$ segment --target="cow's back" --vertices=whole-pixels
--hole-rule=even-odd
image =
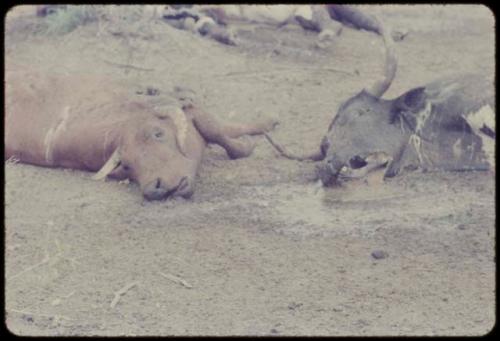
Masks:
[[[56,98],[57,94],[51,94],[49,89],[54,89],[55,85],[52,79],[39,77],[35,74],[26,72],[6,72],[5,95],[6,100],[5,121],[5,157],[8,158],[13,155],[27,162],[36,162],[40,159],[40,155],[44,154],[43,146],[45,137],[57,116],[57,109]]]
[[[429,101],[429,105],[417,115],[417,127],[421,127],[419,134],[426,137],[421,143],[420,158],[426,168],[433,169],[458,170],[478,170],[487,169],[494,165],[495,123],[495,101],[493,80],[488,76],[476,74],[467,74],[437,81],[426,86],[425,91]]]
[[[447,78],[436,81],[426,86],[426,93],[428,94],[430,101],[446,115],[457,115],[466,117],[486,105],[495,108],[495,89],[493,80],[489,75],[473,74],[466,74]]]
[[[45,166],[58,166],[54,153],[61,136],[66,132],[73,129],[74,144],[85,144],[87,139],[92,139],[96,126],[101,126],[107,122],[116,121],[112,111],[100,110],[93,110],[110,103],[120,102],[112,97],[119,96],[111,91],[103,91],[107,85],[92,77],[73,77],[65,75],[54,75],[48,76],[37,72],[19,71],[10,71],[6,73],[5,150],[5,159],[13,156],[23,162]]]

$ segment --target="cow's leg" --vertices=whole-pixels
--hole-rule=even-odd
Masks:
[[[234,139],[243,135],[250,135],[261,134],[272,129],[276,123],[273,121],[250,124],[223,124],[212,115],[205,112],[199,108],[192,105],[187,105],[182,108],[188,115],[192,116],[194,124],[197,129],[207,142],[218,144],[223,147],[232,159],[245,157],[250,155],[256,145],[252,143]]]
[[[270,131],[279,123],[273,119],[265,119],[251,123],[224,123],[220,122],[217,118],[197,108],[196,110],[196,114],[199,119],[209,120],[218,126],[223,134],[231,138],[237,138],[246,135],[260,135]]]
[[[277,123],[278,122],[272,119],[268,119],[249,124],[231,123],[225,123],[221,125],[221,128],[226,135],[232,138],[237,138],[246,135],[260,135],[270,131],[276,126]]]

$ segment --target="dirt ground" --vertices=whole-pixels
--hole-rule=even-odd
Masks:
[[[136,184],[92,181],[87,172],[5,163],[5,303],[7,329],[18,335],[479,335],[490,332],[495,323],[495,179],[491,173],[407,173],[379,184],[364,184],[324,190],[314,182],[315,164],[281,159],[263,138],[257,137],[257,146],[252,157],[230,161],[219,146],[209,146],[200,170],[194,198],[145,203]],[[174,84],[194,88],[207,109],[222,118],[244,121],[273,116],[281,121],[272,136],[295,152],[316,149],[340,102],[360,89],[382,71],[383,53],[381,37],[368,32],[345,28],[340,36],[325,48],[315,48],[315,34],[290,25],[279,29],[261,25],[240,25],[240,46],[227,46],[171,27],[158,20],[98,22],[82,26],[65,35],[36,34],[36,19],[24,13],[7,19],[5,48],[6,66],[27,65],[38,70],[74,73],[97,73],[129,81],[132,86],[151,86],[169,90]],[[392,98],[413,87],[456,72],[494,72],[494,16],[485,6],[361,6],[363,10],[378,14],[392,26],[409,29],[409,35],[395,46],[399,63],[397,77],[385,97]],[[375,259],[373,252],[385,253],[385,258]]]

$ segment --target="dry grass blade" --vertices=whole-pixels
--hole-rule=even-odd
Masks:
[[[106,60],[103,59],[104,62],[108,64],[116,66],[122,68],[131,69],[141,71],[154,71],[154,69],[150,68],[146,68],[129,64],[126,64],[118,63]]]
[[[193,288],[194,287],[181,278],[170,274],[165,274],[160,272],[160,275],[173,282],[180,284],[189,289]]]

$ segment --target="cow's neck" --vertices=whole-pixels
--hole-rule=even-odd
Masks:
[[[87,121],[82,121],[76,120],[73,124],[69,123],[65,130],[54,137],[52,152],[53,165],[72,168],[85,169],[92,171],[98,170],[108,159],[121,142],[124,133],[129,126],[134,124],[133,119],[107,120],[104,116],[102,121],[98,121],[89,125]]]

